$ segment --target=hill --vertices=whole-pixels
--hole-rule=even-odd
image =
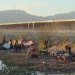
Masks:
[[[0,23],[7,23],[20,22],[26,22],[30,21],[43,20],[48,20],[61,19],[75,19],[75,11],[69,13],[57,14],[53,16],[48,16],[44,17],[40,16],[32,15],[22,10],[9,10],[5,11],[0,11]]]

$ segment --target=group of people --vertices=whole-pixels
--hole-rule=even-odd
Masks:
[[[38,42],[38,44],[36,44],[37,42],[34,42],[32,39],[30,39],[28,41],[25,41],[24,39],[21,38],[17,40],[17,39],[11,39],[9,41],[6,41],[6,38],[4,36],[3,41],[1,42],[1,45],[0,45],[1,50],[3,49],[3,50],[9,50],[10,52],[21,53],[22,51],[25,50],[27,54],[27,56],[26,57],[28,57],[30,55],[37,57],[37,53],[38,53],[37,51],[39,51],[39,50],[47,50],[48,47],[49,47],[49,41],[47,40],[44,41],[43,40]],[[41,46],[42,45],[42,47],[41,48],[38,48],[38,45]],[[42,42],[43,41],[43,42]]]
[[[47,53],[48,51],[49,46],[50,48],[50,42],[47,40],[42,41],[44,40],[42,40],[38,42],[37,47],[36,49],[36,45],[35,47],[36,44],[31,40],[33,39],[31,39],[26,42],[22,39],[22,38],[18,40],[14,40],[12,39],[8,42],[7,43],[4,36],[3,40],[2,45],[3,43],[3,49],[8,49],[13,52],[17,52],[15,53],[19,52],[20,54],[21,50],[26,50],[27,54],[27,57],[32,54],[32,55],[37,57],[37,49],[39,51],[39,49],[42,53],[43,52]],[[65,50],[70,56],[72,54],[71,49],[71,45],[67,45],[65,46]],[[8,45],[9,45],[9,46],[8,47]],[[46,53],[46,55],[47,55],[47,54]]]
[[[23,46],[22,39],[18,40],[12,39],[10,39],[10,41],[3,40],[5,41],[1,42],[0,47],[0,49],[7,50],[14,52],[20,52],[23,48]]]

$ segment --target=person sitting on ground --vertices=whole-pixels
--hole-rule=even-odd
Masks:
[[[31,45],[27,48],[27,53],[26,58],[30,57],[31,55],[31,50],[33,49]]]
[[[31,58],[38,58],[37,49],[35,48],[34,47],[31,51]]]

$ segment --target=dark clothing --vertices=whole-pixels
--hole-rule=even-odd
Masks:
[[[71,46],[66,45],[65,48],[67,53],[68,52],[71,56]]]
[[[68,52],[71,56],[71,47],[68,47]]]
[[[47,39],[44,43],[45,47],[44,49],[47,49],[48,47],[48,41]]]
[[[18,46],[16,45],[14,47],[16,53],[18,49]]]
[[[13,46],[11,42],[10,46],[10,50],[13,49]]]
[[[15,52],[18,52],[18,42],[17,40],[14,46]]]
[[[68,45],[65,46],[66,51],[66,53],[68,49]]]
[[[20,54],[22,47],[22,45],[20,44],[18,44],[18,51]]]

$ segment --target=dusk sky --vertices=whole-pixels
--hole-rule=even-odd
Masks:
[[[68,13],[72,11],[75,11],[75,0],[0,0],[0,11],[5,10],[13,10],[18,9],[19,10],[23,10],[30,14],[40,16],[49,16],[61,13]]]

